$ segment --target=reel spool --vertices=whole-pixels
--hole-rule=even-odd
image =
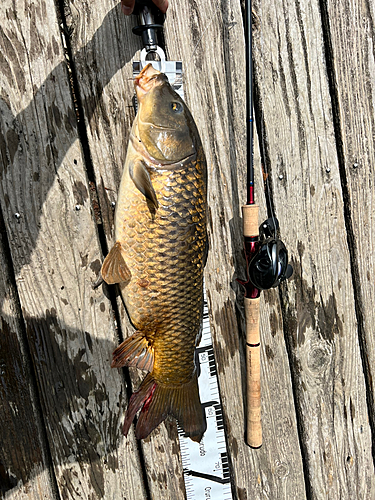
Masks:
[[[291,277],[293,272],[293,268],[288,262],[288,253],[284,244],[277,236],[279,225],[277,218],[273,217],[263,222],[259,228],[259,247],[250,260],[248,267],[248,273],[251,283],[259,290],[266,290],[277,286],[283,281]]]

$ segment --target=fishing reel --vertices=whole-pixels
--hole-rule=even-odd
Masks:
[[[263,222],[259,228],[259,245],[258,249],[253,255],[250,260],[248,267],[249,278],[254,287],[260,290],[266,290],[277,286],[283,281],[290,278],[293,272],[293,268],[288,262],[288,252],[283,242],[277,237],[279,226],[277,218],[273,217]]]

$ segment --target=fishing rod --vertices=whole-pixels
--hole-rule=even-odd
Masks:
[[[246,205],[242,206],[244,245],[246,261],[247,281],[238,280],[245,288],[244,300],[246,325],[246,358],[247,380],[247,420],[246,441],[249,446],[256,449],[262,447],[261,400],[259,307],[261,291],[275,287],[292,275],[293,271],[292,266],[288,264],[288,254],[285,246],[278,236],[279,224],[277,218],[273,215],[258,227],[258,221],[259,205],[255,204],[254,189],[254,167],[253,156],[254,148],[253,125],[253,68],[252,45],[252,0],[246,0],[245,12],[246,60],[247,104],[246,108],[247,136],[247,196]]]

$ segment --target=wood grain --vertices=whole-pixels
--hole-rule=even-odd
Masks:
[[[133,434],[126,444],[121,441],[119,412],[126,406],[126,389],[121,377],[109,368],[111,353],[116,342],[110,303],[102,290],[92,290],[92,284],[100,267],[101,255],[96,228],[92,215],[88,184],[76,128],[76,121],[53,1],[34,3],[4,1],[1,6],[1,28],[0,47],[5,71],[1,71],[1,148],[0,197],[27,335],[37,379],[38,389],[60,498],[144,498],[145,494],[136,443]]]
[[[235,500],[264,499],[375,499],[375,483],[371,428],[375,430],[373,304],[374,300],[373,217],[374,112],[373,101],[375,75],[374,6],[369,2],[319,0],[254,0],[255,115],[260,139],[255,137],[256,202],[260,207],[260,223],[267,217],[266,205],[274,207],[294,268],[293,278],[279,289],[261,293],[260,320],[263,447],[254,451],[245,445],[246,385],[243,291],[235,279],[245,277],[241,208],[246,199],[245,76],[244,34],[240,0],[172,0],[164,24],[167,57],[183,61],[185,97],[199,128],[208,160],[210,249],[205,278]],[[0,9],[0,203],[6,230],[0,237],[9,241],[13,272],[0,249],[0,438],[0,489],[7,500],[50,498],[73,499],[182,500],[186,498],[175,420],[169,419],[142,443],[137,443],[132,430],[125,440],[120,431],[128,398],[124,372],[110,369],[111,354],[118,340],[108,288],[91,289],[103,261],[96,226],[102,223],[108,247],[113,244],[113,214],[133,116],[132,59],[139,59],[140,40],[130,32],[136,18],[122,15],[119,1],[64,1],[64,44],[61,39],[54,0],[3,0]],[[133,329],[119,300],[120,337],[129,335]],[[267,172],[271,198],[264,197],[259,146]],[[144,374],[131,369],[132,389],[136,388]],[[69,74],[64,57],[64,46],[72,49]],[[77,110],[71,95],[70,82],[75,83],[74,100],[81,106],[77,128]],[[93,206],[89,193],[98,194],[98,204]],[[26,434],[34,437],[29,449]]]
[[[375,318],[373,305],[375,296],[375,286],[374,277],[375,267],[373,247],[375,190],[373,180],[375,152],[373,138],[375,130],[374,107],[375,72],[374,33],[375,10],[372,2],[358,2],[354,4],[341,0],[337,5],[327,0],[325,4],[325,23],[330,42],[333,84],[335,84],[335,108],[337,115],[337,132],[342,142],[340,153],[340,164],[346,197],[346,207],[347,229],[350,239],[353,262],[352,266],[354,277],[363,365],[366,371],[368,401],[373,433],[375,426],[374,380],[375,352],[373,329]],[[332,15],[338,5],[343,15],[339,17]]]
[[[187,99],[200,129],[207,130],[202,136],[205,142],[211,176],[217,177],[212,188],[211,205],[218,206],[219,214],[215,211],[213,216],[221,222],[220,229],[214,228],[215,238],[219,237],[226,225],[226,238],[219,249],[212,243],[211,254],[221,255],[217,263],[214,258],[207,274],[208,288],[213,287],[211,273],[214,266],[215,277],[217,265],[222,265],[225,274],[218,279],[224,280],[224,292],[215,305],[211,304],[213,308],[219,311],[228,306],[232,317],[229,326],[217,313],[216,320],[231,328],[225,335],[233,336],[232,329],[235,328],[234,336],[238,335],[236,322],[234,305],[229,305],[235,296],[230,288],[233,271],[233,262],[222,262],[229,245],[243,265],[241,223],[239,213],[238,188],[236,176],[236,168],[241,169],[244,176],[245,164],[241,166],[236,157],[238,151],[243,151],[243,108],[240,103],[244,100],[243,61],[231,69],[230,74],[234,81],[228,102],[226,103],[226,89],[229,83],[218,78],[230,65],[230,50],[238,43],[243,44],[238,57],[244,57],[242,23],[239,3],[235,4],[234,11],[221,13],[221,5],[217,6],[213,16],[211,11],[205,3],[201,2],[195,6],[176,1],[170,6],[165,26],[167,48],[170,58],[182,58],[187,69],[185,87]],[[176,441],[170,441],[170,437],[162,426],[143,447],[150,489],[156,495],[159,490],[164,495],[169,494],[173,498],[182,498],[182,478]],[[242,385],[238,351],[239,345],[237,340],[237,364],[226,378],[226,385],[222,388],[223,398],[228,393],[232,394],[233,379],[240,390],[229,400],[234,412],[227,418],[230,428],[234,417],[236,431],[233,436],[229,427],[229,442],[234,448],[234,462],[236,466],[236,481],[240,478],[237,488],[239,496],[247,494],[249,480],[243,473],[242,455],[249,456],[249,449],[243,444],[244,424],[242,408],[238,409],[238,401],[242,401],[244,386]],[[117,192],[118,179],[101,157],[103,144],[97,141],[98,134],[92,124],[99,130],[103,129],[105,118],[102,110],[98,105],[89,124],[86,117],[86,128],[90,146],[96,153],[92,154],[93,164],[97,179],[106,178],[107,193]],[[207,38],[200,41],[192,26],[185,25],[182,20],[189,18],[195,19],[200,23],[210,23],[211,34],[225,31],[225,36],[231,29],[231,45],[227,46],[223,39],[219,40],[226,52],[225,60],[216,57],[217,47],[212,44],[207,48]],[[304,498],[304,488],[302,474],[302,461],[296,468],[280,466],[285,471],[285,476],[267,478],[267,482],[273,482],[271,489],[277,496],[284,486],[286,475],[290,491],[296,491],[297,496]],[[87,102],[85,81],[92,81],[93,69],[99,62],[93,63],[84,56],[84,49],[76,50],[86,42],[79,36],[80,44],[73,50],[75,65],[79,70],[83,103]],[[111,139],[114,144],[120,142],[124,151],[133,116],[128,109],[124,109],[124,123],[127,123],[128,129],[119,134],[119,126],[115,123],[116,117],[108,116],[108,121],[111,125]],[[76,14],[73,25],[76,32],[85,33],[88,45],[92,32],[97,36],[97,8],[94,14],[86,15],[93,23],[82,26],[82,14]],[[105,89],[107,99],[122,103],[118,96],[122,91],[123,81],[116,75]],[[226,207],[231,204],[231,187],[224,183],[225,197],[221,196],[222,187],[221,180],[226,176],[233,180],[237,209],[235,219],[231,212],[227,213]],[[297,437],[293,406],[289,406],[290,416],[286,417],[293,436],[293,454],[298,464],[298,450],[294,450]],[[106,43],[112,43],[113,35],[97,44],[96,56],[89,55],[98,61],[103,61]],[[205,75],[199,62],[201,58],[207,66],[208,61],[216,61],[217,66],[215,74]],[[127,40],[131,21],[125,21],[120,39]],[[206,115],[210,114],[215,108],[214,121],[218,121],[218,113],[223,121],[224,129],[220,123],[211,124]],[[124,162],[124,153],[116,155],[116,170]],[[111,220],[107,224],[104,218],[108,241],[111,245]],[[285,450],[285,433],[279,428],[276,441],[281,439]],[[258,476],[254,473],[252,482],[254,490],[259,490],[258,480]],[[285,379],[285,389],[291,396],[290,377]],[[224,351],[219,347],[217,351],[219,363],[223,362]],[[165,450],[162,463],[157,457],[158,450]],[[286,356],[284,357],[283,374],[288,373]],[[124,320],[123,329],[127,332],[126,317],[123,310],[121,314]],[[283,464],[287,461],[285,457],[275,459],[277,464]],[[123,69],[131,75],[130,63]],[[197,47],[194,56],[188,51],[195,46]],[[129,105],[132,94],[131,89],[126,99]],[[236,133],[231,132],[230,124],[235,124]],[[107,21],[111,14],[100,14]],[[174,479],[169,474],[173,471],[178,471]],[[271,460],[274,468],[274,457],[268,456],[266,460]],[[224,139],[225,130],[229,130],[229,137]],[[218,162],[218,155],[223,155],[223,162]],[[228,169],[234,161],[236,166],[232,170]],[[233,245],[231,232],[236,241]],[[96,74],[95,78],[101,78],[100,74]],[[99,89],[103,84],[95,84]],[[237,406],[232,406],[235,399]],[[84,109],[88,117],[88,109]],[[119,51],[125,50],[120,46]],[[165,470],[170,471],[166,476]],[[197,95],[204,93],[197,99]],[[228,140],[232,141],[230,146]]]
[[[5,231],[2,220],[0,215],[0,296],[2,300],[0,316],[0,446],[0,498],[9,498],[23,500],[56,499],[53,487],[53,480],[49,472],[50,463],[47,457],[47,444],[43,430],[42,418],[39,410],[37,397],[31,373],[32,369],[23,330],[22,317],[9,260]],[[30,441],[34,443],[30,448]]]
[[[264,124],[264,147],[272,179],[273,197],[283,236],[291,253],[295,271],[292,280],[282,290],[285,331],[291,356],[296,404],[301,432],[301,441],[306,463],[307,487],[311,498],[372,498],[374,489],[374,476],[370,442],[371,438],[366,401],[366,390],[359,348],[351,270],[344,215],[344,207],[326,68],[323,64],[324,52],[319,6],[317,2],[311,1],[301,4],[284,0],[281,5],[275,2],[256,3],[256,11],[261,27],[255,40],[257,85]]]

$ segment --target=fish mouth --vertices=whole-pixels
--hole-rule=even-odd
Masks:
[[[158,85],[166,81],[166,76],[162,73],[154,68],[151,63],[150,63],[143,68],[143,69],[135,78],[134,84],[136,92],[138,97],[147,93],[153,88]]]

